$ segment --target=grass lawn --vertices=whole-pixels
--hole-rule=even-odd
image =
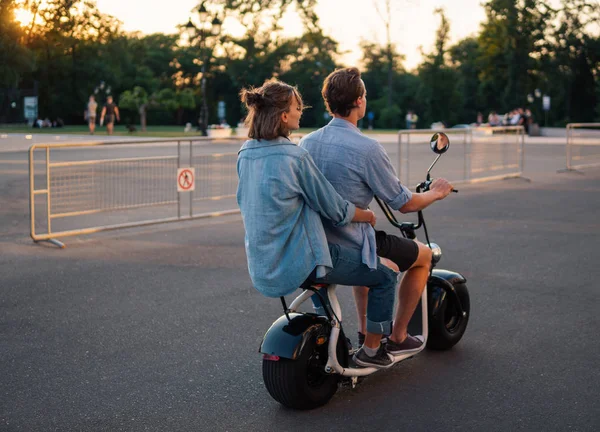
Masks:
[[[151,137],[157,137],[194,136],[200,135],[199,131],[195,131],[184,133],[184,126],[148,126],[146,132],[141,132],[137,125],[138,131],[134,132],[129,132],[124,125],[115,125],[113,135],[122,136]],[[87,125],[71,125],[60,128],[32,128],[25,125],[0,125],[0,133],[18,133],[39,134],[62,135],[68,134],[87,135],[89,132]],[[102,136],[107,135],[106,128],[96,126],[95,136]]]
[[[141,132],[137,125],[138,131],[134,132],[129,132],[124,125],[116,124],[113,135],[121,136],[146,137],[168,137],[197,136],[201,135],[198,131],[194,131],[186,133],[183,126],[148,126],[146,132]],[[71,125],[60,128],[32,128],[25,125],[0,125],[0,133],[15,133],[38,134],[63,135],[68,134],[86,135],[89,133],[87,125]],[[368,134],[373,133],[396,134],[397,130],[376,129],[371,131],[363,131]],[[107,135],[106,127],[96,127],[95,136],[100,136]],[[301,128],[297,133],[306,134],[312,132],[316,128]]]

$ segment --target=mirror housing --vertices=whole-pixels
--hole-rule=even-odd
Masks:
[[[437,154],[442,154],[446,152],[449,148],[450,142],[448,136],[442,132],[438,132],[433,135],[430,141],[430,146],[433,152]]]

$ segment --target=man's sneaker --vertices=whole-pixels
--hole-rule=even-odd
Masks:
[[[354,354],[353,359],[356,364],[363,367],[387,368],[393,365],[394,362],[393,357],[386,352],[384,345],[380,345],[380,346],[375,356],[371,357],[368,356],[362,347]]]
[[[391,339],[388,339],[386,346],[386,351],[393,356],[396,356],[404,354],[408,354],[419,351],[424,343],[421,340],[413,336],[409,335],[404,341],[400,343],[395,342]]]

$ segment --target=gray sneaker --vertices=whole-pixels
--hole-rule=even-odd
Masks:
[[[393,356],[405,354],[409,354],[420,350],[423,344],[423,342],[414,336],[408,335],[404,341],[400,343],[395,342],[389,337],[386,345],[386,351]]]
[[[356,364],[363,367],[387,368],[393,365],[394,361],[393,357],[387,353],[384,345],[380,345],[380,346],[375,356],[371,357],[368,356],[362,347],[354,354],[353,359]]]

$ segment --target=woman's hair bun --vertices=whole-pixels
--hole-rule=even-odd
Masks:
[[[264,96],[256,89],[252,89],[248,90],[244,89],[242,92],[242,101],[249,107],[261,107],[264,103]]]

